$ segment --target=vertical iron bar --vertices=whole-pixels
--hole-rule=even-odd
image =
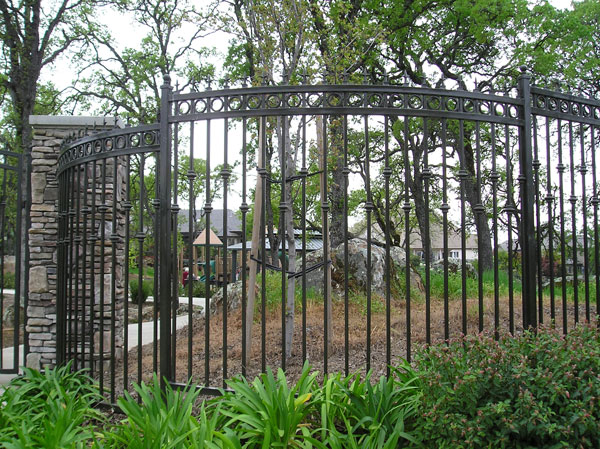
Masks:
[[[287,243],[286,236],[286,181],[286,161],[287,157],[286,138],[286,128],[287,116],[281,118],[281,141],[278,143],[281,149],[280,154],[281,185],[280,200],[280,211],[279,228],[281,247],[280,259],[281,273],[281,366],[282,370],[286,370],[286,321],[285,317],[287,297],[286,280],[286,247]]]
[[[177,309],[179,305],[179,265],[178,240],[179,202],[179,191],[178,187],[179,183],[179,124],[174,124],[172,130],[173,135],[172,144],[172,156],[173,160],[171,168],[172,172],[172,205],[170,213],[171,233],[170,273],[171,299],[171,332],[171,371],[174,381],[176,380],[177,366],[177,333]]]
[[[543,325],[544,319],[543,296],[542,261],[542,251],[541,220],[541,203],[540,178],[540,171],[541,163],[539,159],[538,136],[538,131],[537,116],[533,116],[533,148],[534,152],[533,159],[535,198],[534,202],[535,206],[535,213],[536,247],[535,256],[537,271],[538,314],[539,323]]]
[[[364,137],[365,155],[366,201],[365,208],[366,212],[367,250],[367,259],[366,263],[367,269],[366,292],[367,309],[366,338],[366,371],[369,372],[371,367],[371,324],[372,302],[372,294],[371,290],[372,280],[372,252],[371,248],[372,242],[372,213],[373,207],[370,184],[370,159],[368,115],[364,115]],[[367,99],[365,95],[365,108]]]
[[[124,208],[125,214],[125,241],[124,291],[123,297],[124,311],[124,330],[123,353],[123,388],[127,391],[127,383],[129,375],[128,367],[129,361],[129,351],[128,347],[129,341],[129,273],[130,269],[129,262],[131,230],[130,222],[132,205],[131,202],[131,156],[125,156],[126,163],[125,170],[125,189],[126,187]],[[87,192],[87,180],[86,182],[86,194]],[[138,346],[142,343],[138,341]],[[87,253],[84,249],[84,255]],[[87,198],[85,202],[87,205]]]
[[[575,165],[574,154],[575,150],[574,145],[573,121],[569,121],[569,147],[570,169],[570,188],[571,194],[569,200],[571,204],[571,223],[572,227],[571,231],[572,249],[573,284],[574,306],[574,322],[576,325],[579,321],[578,277],[577,268],[578,261],[577,252],[577,238],[576,215],[577,198],[575,194]]]
[[[83,214],[83,240],[82,244],[83,264],[83,273],[82,280],[83,298],[82,300],[84,312],[81,321],[82,329],[84,329],[84,334],[82,337],[83,343],[85,347],[86,333],[88,337],[89,353],[91,357],[91,347],[93,344],[93,323],[91,315],[90,320],[89,329],[86,329],[86,294],[88,291],[87,272],[88,250],[88,221],[90,213],[90,209],[88,205],[88,188],[89,182],[88,163],[83,164],[84,176],[83,199],[82,216]],[[89,308],[91,312],[91,305],[94,299],[94,290],[91,286],[89,287],[90,303]],[[85,350],[84,348],[82,364],[85,366]],[[90,368],[92,366],[93,362],[90,356],[88,364]],[[126,366],[126,360],[127,350],[124,353],[124,363]]]
[[[262,192],[261,225],[260,229],[261,241],[261,372],[266,372],[266,265],[266,240],[265,229],[266,225],[267,187],[266,152],[266,144],[267,122],[266,117],[262,116],[260,129],[262,129],[260,145],[259,149],[262,153],[263,167],[258,168],[261,177],[262,187]]]
[[[117,254],[117,249],[119,238],[117,231],[117,204],[119,184],[118,183],[118,162],[117,157],[113,157],[113,178],[112,182],[113,186],[112,207],[112,231],[110,236],[112,253],[111,256],[111,311],[111,365],[111,390],[110,395],[112,404],[116,402],[115,396],[116,384],[115,386],[116,372],[116,328],[115,324],[116,318],[116,276]]]
[[[99,370],[100,378],[100,391],[103,391],[104,379],[104,364],[105,358],[104,347],[105,327],[104,329],[105,297],[105,266],[106,220],[106,213],[108,209],[106,202],[107,176],[107,161],[103,160],[101,164],[102,187],[101,194],[101,203],[98,208],[100,212],[100,289],[99,287],[100,295],[100,347],[99,351],[100,359],[100,366]]]
[[[139,182],[140,182],[139,191],[139,218],[138,231],[136,235],[138,242],[138,288],[137,311],[137,319],[138,323],[137,330],[137,360],[138,364],[137,369],[138,385],[142,380],[142,300],[143,283],[144,261],[144,249],[143,247],[145,238],[144,225],[144,207],[145,185],[144,181],[145,163],[145,155],[141,154],[140,159]],[[154,294],[154,304],[157,301],[156,292]],[[156,318],[155,313],[153,318]]]
[[[246,376],[247,373],[246,346],[250,343],[246,341],[246,328],[247,298],[248,294],[247,289],[247,240],[246,236],[247,232],[247,213],[249,209],[247,201],[247,117],[244,116],[242,120],[242,202],[240,209],[242,216],[242,305],[242,368],[242,376]]]
[[[498,230],[498,184],[500,176],[497,170],[497,164],[496,157],[497,153],[496,144],[496,125],[492,122],[490,134],[492,153],[492,167],[490,175],[492,183],[492,211],[493,253],[494,305],[494,336],[497,341],[499,338],[500,315],[499,304],[499,263]]]
[[[551,325],[555,327],[555,322],[556,318],[555,314],[554,265],[554,228],[553,203],[555,199],[552,193],[553,186],[552,181],[552,158],[551,143],[550,120],[547,116],[545,120],[546,157],[546,174],[547,178],[546,187],[546,198],[545,198],[548,210],[548,255],[550,280],[550,313]]]
[[[522,255],[522,283],[523,325],[524,329],[537,327],[536,286],[537,263],[536,256],[536,247],[534,227],[534,192],[532,142],[531,86],[531,75],[526,72],[526,67],[522,66],[519,78],[519,93],[523,101],[523,126],[519,128],[519,154],[520,174],[519,178],[521,190],[521,223],[520,236]]]
[[[597,325],[600,326],[600,253],[599,230],[598,225],[599,221],[598,212],[598,205],[600,202],[599,193],[597,187],[597,172],[595,150],[596,150],[594,130],[594,126],[590,125],[591,152],[592,158],[592,177],[594,197],[592,201],[594,212],[594,259],[595,265],[594,269],[595,275],[595,288],[596,310],[596,315]]]
[[[305,362],[307,358],[307,347],[306,343],[307,337],[307,318],[306,314],[307,302],[306,289],[307,291],[306,268],[306,186],[306,178],[308,174],[308,169],[306,166],[306,117],[304,114],[301,119],[302,135],[302,166],[301,170],[302,178],[302,215],[301,219],[302,235],[302,243],[303,247],[302,252],[302,361]]]
[[[443,255],[443,268],[444,290],[444,340],[449,341],[449,307],[448,260],[448,212],[450,208],[448,201],[447,166],[447,123],[446,119],[442,119],[442,179],[443,183],[442,190],[442,204],[440,208],[442,212]]]
[[[481,167],[481,137],[480,122],[476,122],[476,177],[477,203],[473,209],[477,221],[485,218],[485,210],[482,201],[482,190]],[[483,267],[480,259],[482,252],[482,244],[481,237],[479,234],[477,238],[478,250],[478,307],[479,311],[478,315],[479,329],[480,334],[484,329],[484,308],[483,285]]]
[[[587,171],[585,145],[585,130],[583,125],[580,122],[579,129],[581,156],[581,163],[579,169],[581,176],[582,188],[581,186],[582,196],[581,200],[583,216],[583,255],[585,298],[585,313],[586,321],[589,322],[591,317],[590,312],[590,285],[589,266],[588,243],[587,212],[588,205],[586,191],[586,175]]]
[[[205,325],[205,365],[204,376],[205,386],[209,386],[210,366],[210,289],[211,271],[210,260],[211,256],[210,245],[210,234],[211,230],[210,223],[210,216],[212,211],[211,198],[210,173],[211,120],[206,120],[206,159],[205,182],[206,199],[204,208],[205,216],[205,233],[206,237],[205,242],[205,262],[204,266],[205,272],[205,305],[204,309]],[[215,272],[216,270],[216,262],[215,264]]]
[[[348,115],[343,115],[343,141],[344,163],[343,173],[344,177],[344,253],[344,363],[345,375],[349,376],[349,281],[348,252],[349,248],[348,241],[348,213],[349,209],[348,198],[349,176],[350,171],[348,165]]]
[[[160,293],[159,297],[160,313],[160,370],[161,382],[173,380],[171,369],[171,359],[170,316],[172,299],[170,290],[171,264],[170,236],[171,232],[171,148],[171,130],[169,125],[171,90],[169,75],[165,75],[161,89],[160,124],[160,148],[157,186],[159,186],[159,233],[157,234],[159,250],[159,283]]]
[[[222,340],[223,347],[222,351],[223,359],[223,389],[226,386],[225,381],[228,377],[228,371],[227,360],[228,356],[227,347],[227,334],[228,300],[227,296],[228,292],[229,272],[228,257],[228,181],[231,173],[228,164],[228,141],[229,123],[227,117],[224,120],[224,133],[223,154],[224,160],[221,174],[223,181],[223,246],[223,273],[224,277],[223,284],[223,342]],[[227,103],[225,103],[225,110],[227,110]]]
[[[432,173],[429,167],[428,155],[429,151],[429,138],[428,119],[423,117],[423,155],[424,167],[421,174],[423,179],[424,187],[424,199],[426,212],[425,217],[424,230],[426,237],[421,239],[423,245],[425,260],[425,283],[426,329],[426,343],[431,345],[431,255],[430,214],[430,200],[429,195],[430,181]]]
[[[96,243],[98,240],[98,236],[96,226],[97,204],[96,205],[97,189],[97,162],[95,159],[92,163],[92,179],[91,194],[92,198],[91,203],[91,215],[90,240],[91,244],[90,257],[90,289],[91,293],[90,308],[90,341],[91,339],[90,356],[91,363],[90,370],[90,376],[94,375],[95,344],[96,310],[95,312],[96,296],[96,290],[95,286],[96,274]]]
[[[510,137],[509,126],[505,124],[504,129],[505,144],[504,142],[506,160],[507,198],[506,208],[508,227],[508,265],[509,299],[509,330],[512,336],[514,333],[514,275],[513,254],[514,248],[513,243],[512,226],[513,215],[515,207],[513,199],[513,183],[511,157],[510,146]],[[523,288],[521,291],[523,297]]]
[[[411,360],[411,312],[410,265],[410,223],[409,223],[411,207],[410,201],[409,174],[410,167],[408,147],[409,143],[409,128],[408,117],[404,116],[404,141],[403,150],[405,177],[404,181],[405,185],[405,191],[404,193],[405,199],[403,207],[404,212],[405,226],[405,271],[406,307],[406,358],[409,363]]]
[[[390,376],[391,356],[391,266],[391,262],[390,209],[390,179],[392,171],[389,164],[389,118],[386,114],[384,118],[384,162],[385,166],[383,172],[385,183],[384,190],[385,188],[385,294],[386,326],[386,375]]]
[[[81,167],[77,165],[76,180],[76,187],[74,187],[75,197],[75,230],[74,247],[75,267],[74,271],[76,287],[75,286],[74,303],[74,338],[75,352],[73,360],[73,369],[78,371],[79,367],[78,361],[79,355],[79,333],[80,321],[78,316],[79,308],[79,267],[79,253],[81,237],[80,231],[81,197]]]
[[[461,299],[462,323],[462,331],[463,335],[467,335],[467,298],[466,267],[466,221],[465,188],[466,179],[469,175],[465,167],[464,128],[464,124],[463,120],[459,120],[459,151],[461,155],[460,160],[460,169],[459,173],[460,187],[460,202],[461,206],[460,210],[461,222]]]
[[[561,258],[561,265],[562,283],[561,287],[562,301],[563,329],[563,333],[566,334],[568,325],[567,314],[566,271],[566,256],[565,233],[564,183],[564,172],[566,171],[566,167],[563,163],[563,147],[562,124],[561,119],[558,119],[557,125],[558,129],[558,161],[557,170],[559,174],[559,188],[560,224],[560,236]]]
[[[325,294],[324,301],[324,375],[328,375],[328,352],[332,335],[329,335],[329,326],[330,312],[329,308],[331,291],[328,287],[330,282],[329,277],[329,273],[330,255],[328,251],[329,247],[329,237],[328,214],[329,209],[327,184],[328,180],[327,149],[328,144],[327,139],[327,116],[323,116],[323,176],[324,184],[323,189],[325,198],[321,198],[321,206],[323,218],[323,239],[324,285],[324,290]]]
[[[196,271],[197,263],[194,257],[195,224],[195,206],[194,183],[196,176],[194,160],[194,129],[195,121],[190,121],[190,145],[188,169],[187,177],[189,185],[188,198],[188,273],[187,281],[188,299],[188,324],[187,347],[188,351],[187,358],[187,377],[191,380],[193,368],[192,360],[193,344],[193,289],[195,280],[194,275]]]

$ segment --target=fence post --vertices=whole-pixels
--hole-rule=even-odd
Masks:
[[[537,328],[536,291],[536,278],[537,268],[536,247],[534,223],[534,186],[532,152],[532,122],[531,99],[531,75],[526,72],[526,66],[520,66],[521,74],[518,79],[519,85],[519,95],[523,102],[522,116],[523,124],[519,129],[519,152],[520,174],[519,178],[521,202],[521,219],[520,240],[522,255],[522,289],[523,329]]]
[[[159,189],[158,234],[155,238],[155,245],[158,245],[158,265],[154,262],[158,269],[160,327],[159,331],[160,337],[160,371],[161,385],[164,385],[165,379],[172,382],[171,343],[171,278],[172,268],[170,240],[171,234],[171,216],[170,212],[171,202],[171,149],[169,119],[171,93],[170,76],[167,74],[161,87],[160,126],[159,130],[160,146],[158,174],[156,181]]]

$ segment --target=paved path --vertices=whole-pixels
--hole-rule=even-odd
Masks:
[[[128,338],[127,347],[128,351],[138,346],[138,323],[128,324]],[[144,322],[142,325],[142,345],[145,345],[153,341],[154,333],[154,322]],[[2,367],[9,368],[13,367],[14,355],[14,348],[10,347],[2,350],[2,357],[3,363]],[[188,314],[177,316],[176,325],[176,329],[180,329],[188,325]],[[0,374],[0,385],[4,385],[17,375],[14,374]],[[19,366],[24,364],[23,356],[24,346],[20,344],[19,349],[20,353],[19,358]],[[200,306],[204,305],[204,299],[198,298],[194,298],[194,305]],[[187,302],[187,298],[180,298],[180,302]],[[157,324],[160,328],[160,319]]]

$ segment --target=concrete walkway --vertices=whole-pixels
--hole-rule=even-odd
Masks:
[[[138,346],[138,323],[128,324],[128,336],[127,347],[128,351]],[[147,344],[153,342],[154,332],[154,322],[143,322],[141,326],[142,328],[142,346]],[[2,367],[7,368],[12,368],[14,359],[14,348],[11,347],[2,349],[2,359],[3,363]],[[189,317],[186,313],[185,315],[178,315],[176,321],[176,329],[180,329],[187,326]],[[0,374],[0,385],[8,384],[16,375],[14,374]],[[24,365],[23,355],[24,345],[19,345],[19,366]],[[204,305],[204,299],[199,298],[194,298],[194,305],[200,306]],[[180,302],[187,302],[187,298],[180,298]],[[158,328],[160,328],[160,320],[157,321]],[[200,305],[200,299],[203,301]],[[195,300],[199,300],[197,304]]]

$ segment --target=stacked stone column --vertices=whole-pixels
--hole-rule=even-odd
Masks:
[[[119,123],[104,118],[86,117],[60,117],[32,116],[31,120],[34,130],[31,154],[31,225],[28,233],[30,257],[29,276],[29,297],[26,326],[29,339],[30,352],[26,358],[26,365],[34,368],[53,367],[56,363],[56,329],[57,311],[56,307],[58,260],[58,194],[57,163],[63,141],[75,131],[81,134],[81,129],[92,129],[96,131],[114,128]],[[121,229],[125,222],[120,199],[124,190],[124,176],[119,175],[117,182],[117,230],[112,230],[112,208],[105,213],[105,240],[101,241],[98,230],[87,229],[88,244],[87,255],[82,254],[80,249],[72,253],[71,263],[78,259],[81,272],[87,266],[87,273],[91,271],[90,258],[92,248],[96,255],[95,286],[90,285],[89,279],[84,285],[71,268],[67,271],[74,277],[70,293],[78,289],[78,296],[89,298],[93,296],[96,306],[102,301],[106,306],[103,332],[99,327],[99,306],[95,307],[95,319],[90,321],[90,309],[79,308],[79,316],[72,314],[71,326],[77,326],[78,332],[94,344],[97,357],[100,338],[110,341],[110,314],[106,317],[106,311],[111,312],[112,252],[116,247],[117,263],[115,267],[116,301],[115,339],[118,349],[117,357],[122,353],[122,313],[123,293],[122,276],[126,260]],[[112,204],[115,188],[112,172],[113,159],[109,159],[105,166],[111,175],[107,177],[105,188],[105,204]],[[90,178],[89,190],[95,182],[98,201],[102,180]],[[89,351],[89,345],[81,342],[71,348],[75,351]],[[99,211],[93,211],[86,217],[80,216],[80,220],[87,219],[89,223],[91,213],[96,214],[98,225],[101,221]],[[104,278],[104,298],[100,298],[99,284]],[[100,258],[104,253],[104,276],[100,271]],[[105,359],[111,347],[104,345]],[[70,327],[67,333],[73,335],[74,327]],[[118,166],[119,173],[123,173],[123,167]],[[82,322],[92,323],[87,328]],[[67,314],[76,312],[76,310],[67,310]],[[82,237],[81,228],[77,237]]]

